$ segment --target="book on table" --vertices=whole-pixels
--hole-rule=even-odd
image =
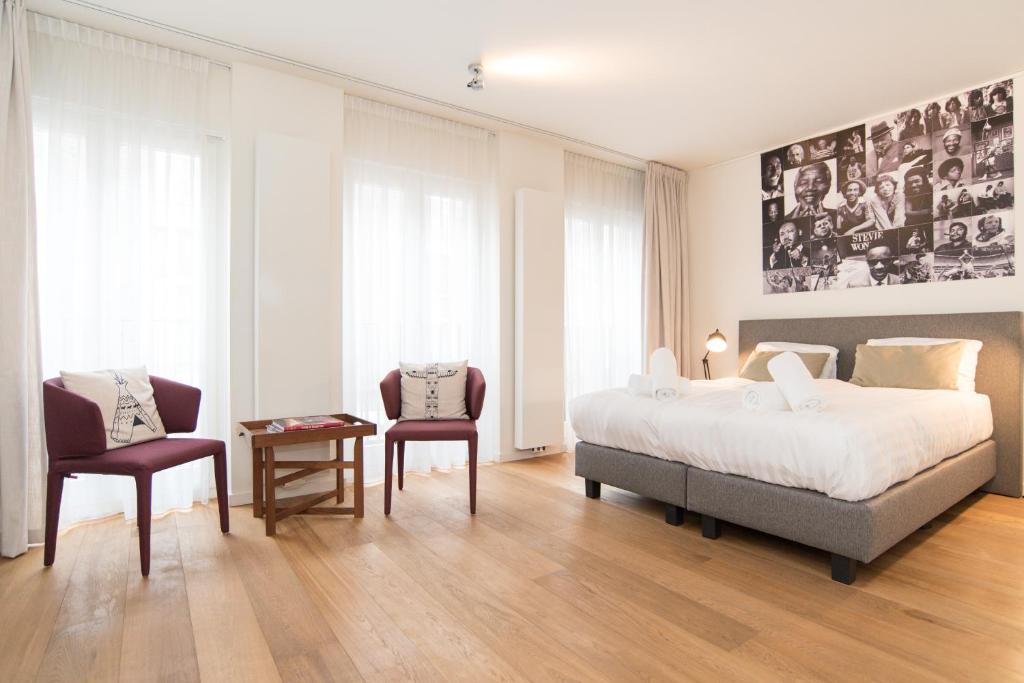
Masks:
[[[313,416],[296,417],[276,419],[266,426],[267,431],[277,433],[295,431],[340,427],[346,425],[346,422],[338,418],[328,415],[317,415]]]

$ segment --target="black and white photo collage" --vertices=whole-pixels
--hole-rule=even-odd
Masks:
[[[1013,80],[1007,80],[940,99],[846,129],[793,144],[761,155],[762,191],[762,252],[763,292],[769,294],[1014,276],[1014,171]]]

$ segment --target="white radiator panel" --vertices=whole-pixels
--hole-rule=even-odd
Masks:
[[[564,210],[561,195],[529,189],[520,189],[515,192],[516,284],[515,309],[515,433],[514,444],[517,449],[531,449],[564,443]]]

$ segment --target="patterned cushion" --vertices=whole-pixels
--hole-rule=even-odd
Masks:
[[[402,408],[400,420],[413,420],[468,419],[465,400],[465,395],[468,361],[460,362],[415,364],[409,363],[400,363]]]
[[[85,372],[60,372],[62,382],[67,390],[85,397],[98,405],[103,419],[108,451],[151,440],[166,437],[166,431],[157,409],[152,385],[145,367]]]

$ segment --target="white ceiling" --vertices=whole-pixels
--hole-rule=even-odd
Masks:
[[[102,6],[201,34],[358,77],[683,168],[697,168],[758,151],[1024,70],[1024,1],[883,0],[838,1],[808,0],[734,0],[697,2],[693,0],[477,0],[356,1],[319,0],[97,0]],[[28,0],[29,8],[83,20],[82,8],[54,0]],[[468,63],[480,60],[485,64],[486,90],[475,92],[466,89]],[[498,73],[503,61],[512,66],[511,73]],[[98,26],[104,15],[93,12]]]

